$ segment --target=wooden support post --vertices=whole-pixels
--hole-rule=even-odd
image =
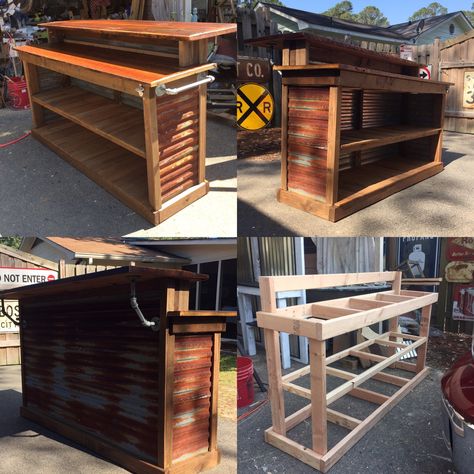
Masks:
[[[173,399],[174,385],[175,345],[175,337],[170,330],[167,316],[160,317],[159,346],[159,357],[158,378],[163,382],[163,397],[159,400],[158,411],[158,426],[163,426],[163,430],[158,430],[158,465],[168,469],[172,462],[172,443],[173,421]],[[176,311],[181,309],[177,303],[177,295],[174,287],[170,287],[163,291],[163,297],[160,314],[165,315],[170,311]]]
[[[145,134],[146,160],[147,166],[147,179],[149,203],[154,211],[159,210],[162,204],[161,199],[160,173],[159,160],[159,147],[156,97],[154,88],[147,87],[144,92],[143,101],[143,107]]]
[[[220,355],[221,337],[221,333],[214,333],[213,338],[213,367],[211,384],[212,388],[210,403],[211,404],[210,411],[210,422],[209,451],[213,451],[217,449],[217,440],[218,418],[218,386],[220,367]]]
[[[428,338],[424,344],[418,348],[416,365],[416,369],[417,373],[421,372],[425,367],[426,358],[427,352],[427,347],[429,335],[430,322],[431,318],[431,305],[422,308],[421,313],[421,319],[419,336]]]
[[[30,104],[32,112],[32,117],[33,127],[36,128],[40,126],[44,123],[44,115],[42,106],[41,106],[32,99],[34,95],[40,92],[40,87],[39,70],[37,66],[33,64],[24,61],[24,72],[27,83],[27,90],[29,97]]]
[[[441,130],[435,139],[434,155],[435,155],[434,161],[441,163],[442,161],[442,155],[443,151],[442,147],[443,143],[443,133],[442,131],[444,127],[444,115],[446,103],[446,94],[437,95],[437,99],[433,101],[435,109],[434,112],[434,118],[435,126],[441,128]]]
[[[199,152],[198,183],[205,181],[206,152],[207,140],[206,142],[207,120],[207,86],[208,85],[204,84],[199,87]]]
[[[201,64],[205,63],[207,59],[207,53],[208,41],[206,38],[205,40],[191,41],[179,41],[179,66],[184,68],[189,66]]]
[[[327,162],[326,200],[327,205],[333,205],[338,199],[339,158],[340,150],[340,119],[342,91],[340,87],[329,87],[329,106],[328,129]]]
[[[392,283],[392,289],[395,295],[400,295],[401,290],[402,272],[396,272],[396,276]],[[389,331],[394,333],[398,332],[399,321],[399,317],[397,316],[390,319],[389,324]],[[397,348],[391,347],[387,349],[388,353],[394,355]]]
[[[273,431],[278,434],[283,435],[286,433],[284,401],[282,379],[282,372],[280,354],[280,345],[279,332],[271,329],[264,329],[264,335],[268,375],[269,395],[271,406],[272,421]],[[277,308],[276,305],[276,296],[273,281],[270,277],[260,277],[260,296],[262,311],[266,311],[275,312]]]
[[[288,86],[282,84],[281,107],[281,189],[286,190],[288,189],[288,121]]]
[[[325,360],[326,358],[325,341],[318,341],[313,339],[309,339],[311,390],[311,397],[312,401],[311,405],[312,427],[312,447],[315,452],[320,455],[326,454],[327,450],[327,415],[326,392],[326,365]]]

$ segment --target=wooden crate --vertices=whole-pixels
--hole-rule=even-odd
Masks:
[[[326,472],[372,427],[404,396],[428,374],[425,363],[431,311],[431,305],[437,301],[438,294],[413,291],[401,290],[401,272],[292,276],[260,277],[261,312],[257,312],[258,326],[264,330],[272,420],[272,426],[264,433],[267,442],[318,470]],[[392,289],[388,291],[283,308],[276,308],[276,297],[279,292],[379,282],[392,282]],[[310,364],[282,377],[279,340],[279,332],[308,337]],[[329,339],[384,321],[389,321],[389,330],[377,337],[343,350],[330,356],[326,356],[326,344]],[[332,403],[347,395],[379,405],[364,421],[327,407]],[[421,308],[420,336],[401,335],[398,331],[398,317],[406,313]],[[287,434],[289,430],[311,417],[312,442],[308,447],[289,439]],[[329,366],[339,360],[351,356],[376,363],[359,374]],[[284,390],[310,400],[310,404],[290,415],[285,412]],[[359,386],[371,379],[399,387],[398,391],[389,396]],[[349,432],[344,438],[328,449],[328,436],[327,421],[346,428]],[[343,383],[330,391],[326,389],[327,375],[343,379]],[[414,376],[410,378],[382,372],[389,367],[401,369]],[[366,352],[373,345],[383,346],[388,353],[387,357]],[[417,363],[399,361],[402,357],[417,348]],[[296,384],[295,380],[309,374],[311,384],[309,389]],[[412,341],[408,346],[399,339]]]
[[[203,311],[188,311],[190,285],[194,282],[207,280],[207,276],[180,270],[128,267],[119,268],[2,291],[0,298],[19,299],[22,361],[22,415],[79,443],[133,472],[148,473],[194,473],[218,464],[220,455],[217,444],[217,403],[221,333],[225,331],[227,317],[235,316],[235,312]],[[132,304],[132,295],[145,318],[155,324],[155,328],[144,326]]]
[[[254,40],[250,43],[282,48],[282,66],[276,67],[282,74],[282,109],[281,188],[278,192],[278,199],[282,202],[334,222],[403,189],[442,171],[442,134],[445,97],[450,84],[437,81],[425,81],[418,78],[418,64],[390,56],[306,34],[297,33]]]
[[[45,46],[25,46],[17,48],[24,63],[33,117],[33,136],[152,223],[158,224],[208,192],[208,184],[205,177],[206,137],[206,83],[202,80],[215,65],[207,62],[208,40],[217,36],[235,32],[236,25],[226,24],[96,20],[79,20],[43,24],[48,30],[50,43]],[[55,87],[43,87],[41,69],[58,73],[62,79]],[[170,90],[192,84],[196,86],[171,96]],[[165,94],[157,97],[156,91],[164,87]]]

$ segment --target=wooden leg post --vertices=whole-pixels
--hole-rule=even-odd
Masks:
[[[44,120],[43,107],[33,101],[33,97],[36,93],[40,92],[40,84],[38,67],[30,63],[24,62],[24,72],[27,83],[27,88],[32,114],[33,127],[36,128],[44,124]]]
[[[311,388],[312,440],[313,451],[320,455],[325,455],[327,452],[327,414],[326,391],[326,358],[325,341],[318,341],[311,338],[309,342],[310,360]]]
[[[429,331],[431,315],[431,305],[422,308],[421,316],[420,331],[419,335],[427,338],[426,342],[418,348],[416,367],[417,374],[424,369],[426,360],[428,339],[429,335]]]
[[[268,329],[264,329],[265,347],[268,373],[269,397],[271,405],[272,425],[273,431],[281,435],[286,435],[284,402],[282,380],[279,332]]]
[[[149,203],[154,211],[161,209],[161,193],[160,180],[159,157],[159,148],[156,99],[155,90],[147,87],[144,93],[143,100],[143,107],[146,144],[147,179]]]

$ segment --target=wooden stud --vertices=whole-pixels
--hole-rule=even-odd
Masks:
[[[286,191],[288,188],[288,179],[287,175],[288,161],[288,86],[283,85],[281,95],[281,189]]]
[[[212,364],[213,369],[211,379],[212,390],[210,404],[211,404],[210,411],[210,426],[209,447],[209,451],[213,451],[217,449],[218,429],[218,386],[220,367],[220,357],[221,337],[221,333],[213,333],[213,351],[212,349],[213,358]],[[225,331],[225,322],[223,328]]]
[[[206,139],[207,127],[207,85],[206,84],[199,86],[199,154],[198,184],[205,181],[206,154],[206,149],[207,143]]]
[[[150,204],[153,210],[159,210],[161,206],[160,166],[159,153],[158,124],[157,108],[155,90],[152,88],[146,88],[144,92],[143,101],[143,112],[145,132],[146,161],[147,163],[147,174],[148,196]]]
[[[341,101],[342,95],[342,89],[338,87],[330,87],[329,92],[329,107],[328,128],[327,163],[326,199],[327,204],[332,205],[338,201],[339,164],[340,142]]]
[[[264,338],[267,362],[269,393],[269,398],[271,403],[272,425],[274,432],[283,436],[286,432],[285,423],[285,411],[282,384],[282,374],[280,352],[280,340],[278,332],[270,329],[264,329]],[[276,303],[276,296],[272,278],[267,277],[260,277],[259,281],[260,285],[260,297],[262,310],[273,311],[277,310]]]
[[[429,334],[431,315],[431,305],[422,308],[421,313],[421,318],[420,325],[419,336],[426,338],[425,342],[418,350],[417,356],[416,367],[418,373],[422,371],[425,367],[426,358],[427,354],[427,347]]]
[[[324,455],[327,451],[327,422],[326,399],[326,366],[325,362],[326,354],[326,342],[309,339],[309,346],[310,371],[311,381],[311,389],[312,407],[311,411],[312,423],[312,447],[315,452],[320,455]]]

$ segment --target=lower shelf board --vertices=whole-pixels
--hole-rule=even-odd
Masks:
[[[154,221],[154,213],[148,201],[147,185],[146,162],[132,153],[76,124],[64,119],[59,119],[32,130],[32,135],[59,155],[68,162],[131,208],[149,220]]]
[[[355,168],[340,171],[338,186],[338,200],[333,206],[293,191],[280,189],[277,196],[279,201],[330,221],[334,222],[408,187],[443,171],[443,164],[439,162],[426,162],[400,157],[398,159],[382,160]]]

